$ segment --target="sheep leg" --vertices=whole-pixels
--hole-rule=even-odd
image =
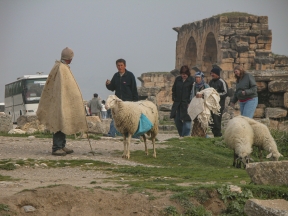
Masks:
[[[127,136],[123,135],[123,139],[124,149],[122,156],[122,158],[125,158],[125,156],[127,153],[127,142],[126,137]]]
[[[153,150],[153,157],[156,158],[156,154],[155,141],[156,136],[154,134],[153,133],[151,137],[152,138]]]
[[[132,134],[128,133],[128,139],[126,145],[127,145],[127,149],[125,158],[129,159],[130,157],[130,146]]]
[[[238,157],[239,156],[235,153],[235,149],[234,151],[234,156],[233,165],[231,166],[236,167],[238,167],[236,165],[236,161]]]
[[[145,147],[145,152],[147,156],[149,154],[147,146],[147,144],[146,139],[147,141],[145,134],[142,135]]]

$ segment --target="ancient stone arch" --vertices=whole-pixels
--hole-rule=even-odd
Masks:
[[[188,65],[189,68],[192,68],[192,66],[196,65],[197,55],[197,47],[196,42],[193,36],[191,36],[188,41],[186,47],[183,63],[183,65]]]

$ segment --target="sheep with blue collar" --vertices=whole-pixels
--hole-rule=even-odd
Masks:
[[[147,121],[151,123],[150,129],[141,135],[143,138],[145,146],[145,152],[148,156],[148,152],[145,133],[151,136],[153,147],[153,157],[156,158],[155,139],[158,133],[158,113],[157,106],[152,102],[147,100],[143,100],[136,102],[123,101],[114,95],[109,95],[106,101],[105,106],[106,109],[111,109],[112,116],[114,120],[115,126],[118,132],[119,132],[123,135],[124,151],[122,157],[129,159],[130,157],[130,149],[131,137],[137,132],[139,132],[140,123],[140,118],[144,117]]]

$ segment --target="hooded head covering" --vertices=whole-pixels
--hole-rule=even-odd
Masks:
[[[74,56],[74,54],[73,50],[67,47],[63,49],[61,53],[61,59],[64,60],[72,60]]]
[[[204,85],[204,78],[203,80],[204,76],[204,73],[200,71],[199,71],[195,73],[195,77],[201,77],[201,82],[199,83],[195,82],[196,87],[199,89]]]

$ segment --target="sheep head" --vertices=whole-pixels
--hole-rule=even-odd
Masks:
[[[278,152],[272,152],[272,150],[270,146],[269,151],[270,153],[265,157],[267,158],[271,158],[271,160],[278,161],[279,157],[282,157],[280,156],[284,157],[283,156],[282,154],[277,151]]]
[[[119,99],[116,95],[109,95],[107,99],[106,98],[105,109],[107,109],[107,110],[115,107],[117,103],[118,102],[123,100]]]

